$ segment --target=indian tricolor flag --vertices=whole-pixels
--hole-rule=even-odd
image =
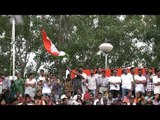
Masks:
[[[44,30],[42,30],[42,37],[44,46],[47,52],[53,55],[54,56],[65,56],[66,54],[66,53],[62,51],[58,51],[58,49],[56,47],[49,38]]]

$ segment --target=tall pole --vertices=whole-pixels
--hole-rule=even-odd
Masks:
[[[15,77],[15,16],[13,16],[12,23],[12,38],[13,52],[13,81]]]
[[[107,63],[108,61],[107,62],[108,58],[107,59],[108,55],[108,54],[105,53],[105,69],[107,69],[108,65]]]

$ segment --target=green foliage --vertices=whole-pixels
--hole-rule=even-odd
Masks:
[[[45,64],[47,62],[54,62],[54,64],[48,68],[52,72],[56,73],[61,77],[65,76],[66,65],[68,65],[73,69],[80,65],[82,65],[86,68],[104,67],[104,55],[97,55],[98,50],[99,52],[99,47],[106,39],[114,46],[113,50],[109,53],[108,58],[108,64],[110,68],[120,67],[137,66],[141,63],[143,64],[148,63],[152,66],[156,67],[160,60],[159,48],[160,46],[159,40],[160,36],[160,16],[127,15],[122,17],[118,15],[36,15],[24,15],[23,17],[24,21],[24,25],[16,25],[16,53],[16,69],[20,71],[23,74],[25,71],[30,72],[32,71],[37,72],[41,65]],[[5,33],[5,37],[0,39],[0,44],[2,51],[0,54],[0,66],[1,64],[0,72],[6,71],[8,75],[11,70],[12,61],[11,50],[11,38],[11,25],[7,16],[0,16],[0,24],[1,28],[0,30],[1,36],[4,31]],[[65,64],[63,62],[63,57],[55,57],[47,53],[44,48],[40,29],[44,29],[49,37],[59,50],[64,51],[69,55]],[[34,61],[38,64],[34,65],[31,65],[27,67],[28,59],[27,55],[33,52],[36,54]],[[143,43],[140,47],[137,47],[140,42]]]

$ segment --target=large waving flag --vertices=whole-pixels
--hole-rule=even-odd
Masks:
[[[58,49],[56,47],[49,38],[44,30],[42,30],[42,37],[44,46],[47,52],[53,55],[54,56],[64,56],[67,54],[63,51],[58,51]]]

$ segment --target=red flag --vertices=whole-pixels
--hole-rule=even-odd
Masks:
[[[42,30],[42,37],[44,46],[46,50],[46,51],[54,56],[64,56],[66,53],[62,51],[58,51],[58,50],[49,38],[44,30]]]

